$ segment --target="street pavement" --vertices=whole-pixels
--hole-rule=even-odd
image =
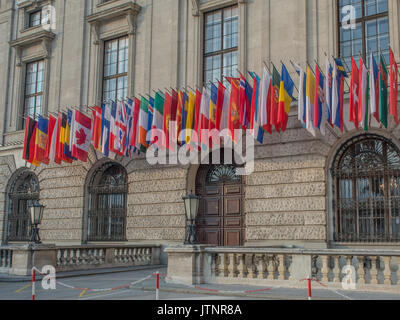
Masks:
[[[161,300],[283,300],[308,300],[307,290],[303,288],[261,287],[252,286],[234,285],[207,284],[199,286],[190,286],[182,284],[167,283],[163,277],[167,272],[165,266],[157,269],[149,269],[93,275],[78,275],[66,278],[57,278],[56,290],[44,290],[40,281],[36,281],[36,300],[155,300],[155,288],[156,284],[154,273],[158,270],[161,275],[159,296]],[[379,292],[365,292],[327,289],[322,287],[317,288],[318,284],[314,283],[312,292],[314,300],[400,300],[400,294]],[[0,282],[0,300],[32,300],[32,288],[30,282]]]

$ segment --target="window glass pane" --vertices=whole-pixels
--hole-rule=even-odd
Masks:
[[[32,27],[36,26],[41,25],[41,11],[36,11],[38,12],[31,13],[29,16],[29,26]]]

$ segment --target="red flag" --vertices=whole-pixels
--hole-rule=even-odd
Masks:
[[[354,123],[357,130],[359,129],[359,118],[358,114],[359,108],[359,97],[358,99],[359,91],[359,74],[357,65],[353,58],[352,59],[352,71],[351,75],[350,94],[349,115],[349,121]]]
[[[200,110],[201,104],[202,94],[197,88],[196,91],[195,110],[194,131],[196,132],[198,141],[195,141],[193,140],[194,143],[198,143],[200,142],[200,138],[199,134],[200,134],[199,128],[200,116]]]
[[[101,129],[101,124],[102,110],[100,107],[96,106],[92,108],[92,142],[94,149],[95,149],[100,151],[101,145],[100,147]]]
[[[36,136],[36,126],[37,124],[35,120],[27,116],[26,120],[25,129],[24,144],[23,155],[23,159],[30,163],[34,163],[34,151]]]
[[[390,47],[390,114],[393,116],[396,123],[399,124],[398,113],[398,100],[397,102],[398,96],[398,67],[392,50]]]
[[[236,129],[240,129],[241,127],[240,119],[239,100],[239,84],[238,79],[231,78],[231,93],[229,105],[229,119],[228,126],[231,136],[234,141],[234,130]]]
[[[165,148],[169,148],[169,124],[171,119],[171,115],[172,99],[171,95],[167,92],[166,94],[165,92],[164,112],[163,117],[163,126],[164,136],[163,147]]]
[[[218,85],[217,102],[216,108],[217,108],[216,127],[216,128],[219,132],[221,130],[220,125],[222,115],[223,107],[225,92],[226,89],[220,81],[218,81]]]
[[[135,97],[134,102],[134,107],[132,121],[132,133],[130,141],[130,145],[135,148],[138,147],[138,122],[140,109],[140,105],[141,103],[139,99]]]
[[[57,127],[56,135],[55,158],[55,162],[59,164],[61,164],[61,161],[64,160],[64,146],[61,140],[61,133],[62,119],[62,115],[60,112],[58,116]]]

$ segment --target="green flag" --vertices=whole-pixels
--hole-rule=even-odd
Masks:
[[[383,55],[381,53],[380,57],[379,70],[379,115],[380,121],[384,126],[386,129],[388,125],[387,106],[388,108],[388,89],[387,91],[388,83],[388,74],[386,66]]]

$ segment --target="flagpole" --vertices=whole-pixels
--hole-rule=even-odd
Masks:
[[[345,61],[342,56],[338,57],[342,60],[340,61],[343,61],[347,68],[347,69],[351,71],[351,69],[350,69]],[[349,93],[350,91],[350,86],[347,81],[345,77],[343,77],[345,82],[349,89]],[[335,59],[333,56],[332,54],[333,59]]]
[[[263,62],[269,73],[271,74],[271,72],[266,62],[263,60]]]
[[[293,83],[294,87],[295,87],[297,92],[299,93],[299,91],[294,82]],[[284,64],[282,60],[281,59],[280,61],[283,66]]]

